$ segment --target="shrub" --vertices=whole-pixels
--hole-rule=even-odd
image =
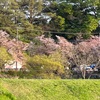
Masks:
[[[4,47],[0,47],[0,67],[2,67],[3,66],[6,61],[7,63],[7,61],[12,59],[11,56]]]
[[[62,63],[58,61],[54,61],[54,59],[52,59],[45,55],[35,55],[34,57],[30,57],[27,62],[27,64],[29,67],[31,71],[31,72],[35,78],[59,78],[57,77],[61,78],[61,76],[64,72],[64,67]]]

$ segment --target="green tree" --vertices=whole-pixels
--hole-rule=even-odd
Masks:
[[[48,12],[55,13],[52,11],[55,11],[57,17],[58,16],[59,16],[65,20],[64,26],[64,30],[62,31],[66,31],[72,33],[76,33],[81,32],[86,33],[90,33],[97,29],[99,27],[98,22],[100,19],[99,20],[100,16],[99,18],[100,14],[100,1],[98,0],[93,1],[95,0],[63,0],[65,1],[58,0],[56,3],[54,2],[51,3],[49,7],[49,9],[52,9],[50,10],[45,10]],[[54,22],[52,15],[51,18],[50,25],[51,29],[54,28],[55,24],[53,27],[52,23]],[[59,24],[59,21],[58,22]]]
[[[35,78],[61,78],[61,77],[64,72],[64,67],[61,62],[60,62],[56,60],[56,61],[50,57],[50,58],[44,55],[35,55],[34,57],[28,58],[27,66],[28,65],[30,70],[30,74],[31,72],[33,76]]]
[[[59,16],[57,16],[54,14],[50,22],[51,27],[52,25],[52,30],[57,31],[63,31],[65,26],[65,19],[63,17]]]
[[[37,16],[39,16],[37,15],[42,13],[40,13],[42,10],[43,5],[42,7],[43,3],[43,0],[21,0],[21,2],[19,2],[20,8],[21,11],[24,12],[25,15],[31,24],[35,23],[34,22],[34,18]]]
[[[0,9],[1,13],[0,14],[0,29],[2,29],[6,31],[12,35],[12,37],[15,33],[16,35],[16,27],[18,27],[21,22],[20,21],[23,16],[22,17],[22,12],[20,12],[18,2],[15,0],[3,0],[5,1],[1,0],[0,3],[1,4]]]

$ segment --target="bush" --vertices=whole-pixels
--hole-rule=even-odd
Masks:
[[[53,59],[52,59],[45,55],[35,55],[34,57],[30,57],[27,62],[28,67],[29,65],[30,70],[33,75],[34,78],[61,78],[61,76],[64,72],[64,67],[62,63],[58,61],[56,61]]]
[[[2,67],[7,61],[12,59],[11,55],[10,54],[9,55],[7,51],[4,47],[0,47],[0,67]]]

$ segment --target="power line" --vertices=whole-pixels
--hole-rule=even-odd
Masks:
[[[55,30],[51,31],[53,30],[47,31],[40,29],[28,29],[28,30],[36,32],[48,33],[53,34],[67,34],[65,35],[70,34],[74,34],[72,35],[77,34],[77,35],[82,34],[87,34],[85,33],[80,32],[74,33],[70,32],[72,33],[68,32],[64,32],[66,31],[62,32],[54,31]],[[25,30],[27,28],[21,27],[14,27],[17,29],[17,33],[18,35],[18,30]],[[90,33],[94,35],[97,34],[100,36],[100,33]],[[4,28],[11,28],[9,27],[0,27],[1,29]]]
[[[48,31],[35,29],[30,29],[28,30],[36,31],[40,31],[46,33],[50,33],[54,34],[52,33],[59,34],[85,34],[81,32],[74,33],[70,32],[72,33],[68,32],[60,32],[52,30]],[[91,33],[94,34],[100,34],[98,33]],[[26,28],[21,28],[24,29]]]

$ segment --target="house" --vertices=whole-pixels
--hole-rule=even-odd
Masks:
[[[8,63],[6,63],[4,67],[5,67],[5,70],[20,70],[22,67],[22,62],[16,61],[11,61]]]

